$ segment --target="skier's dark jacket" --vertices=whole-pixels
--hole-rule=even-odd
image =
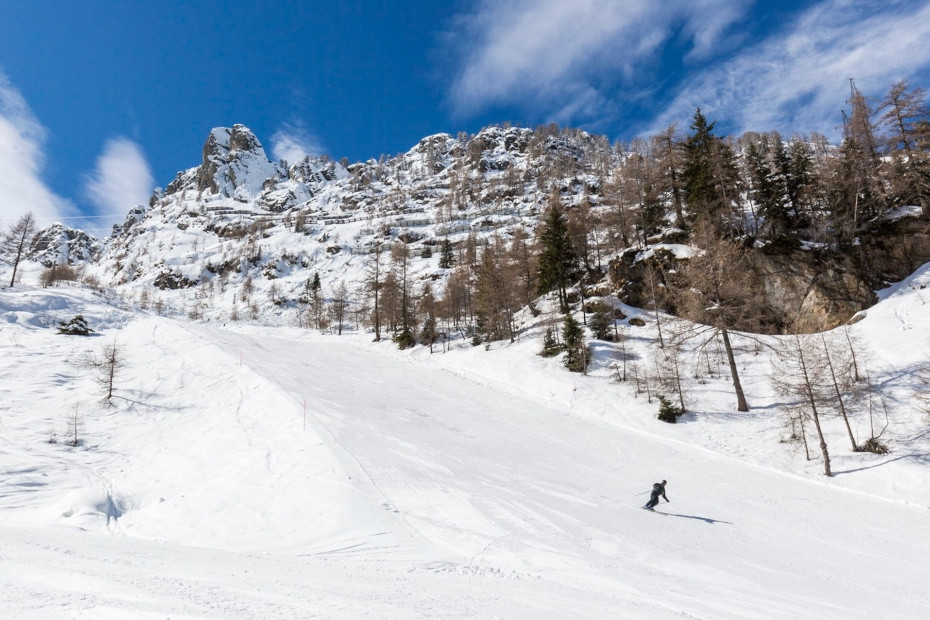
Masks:
[[[669,501],[665,494],[665,486],[661,483],[655,483],[652,490],[651,495],[652,499],[657,502],[660,496],[667,501]]]

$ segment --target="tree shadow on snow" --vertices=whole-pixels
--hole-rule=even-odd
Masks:
[[[919,463],[924,464],[930,463],[930,454],[923,453],[925,454],[908,454],[886,459],[881,462],[856,468],[833,472],[834,476],[859,472],[883,466],[896,461],[905,460],[914,460]]]

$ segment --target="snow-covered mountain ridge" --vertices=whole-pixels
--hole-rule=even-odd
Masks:
[[[519,239],[528,241],[530,264],[538,254],[535,242],[543,211],[556,200],[564,208],[591,295],[614,294],[631,305],[649,305],[642,280],[644,266],[651,263],[673,289],[681,265],[658,259],[653,250],[689,239],[676,227],[674,182],[659,143],[620,145],[580,130],[548,126],[531,129],[492,125],[471,136],[439,134],[425,138],[404,154],[352,164],[320,155],[295,163],[269,161],[261,142],[246,126],[210,130],[198,165],[178,173],[165,190],[157,189],[147,204],[134,206],[109,238],[97,246],[81,232],[58,228],[43,233],[57,250],[31,253],[45,265],[94,258],[81,269],[102,286],[118,287],[124,297],[145,308],[155,304],[162,312],[221,320],[250,317],[276,324],[300,324],[301,299],[306,300],[308,282],[319,276],[323,299],[333,299],[337,290],[347,291],[356,310],[369,301],[372,254],[379,248],[386,253],[400,240],[410,257],[403,263],[411,294],[418,297],[429,283],[433,295],[444,298],[452,270],[441,262],[439,249],[449,243],[459,265],[467,264],[474,281],[482,249],[496,244],[499,252]],[[905,206],[861,229],[859,242],[846,252],[807,240],[802,234],[819,235],[830,226],[813,226],[788,244],[756,242],[750,261],[772,332],[793,320],[803,332],[840,324],[875,301],[873,290],[904,277],[930,257],[930,232],[924,220],[900,215],[920,213]],[[744,170],[735,219],[743,219],[741,239],[748,245],[766,224],[754,214],[758,206],[750,170]],[[809,149],[824,148],[820,183],[831,182],[836,149],[808,144]],[[733,147],[749,148],[766,136],[747,134]],[[746,155],[738,157],[739,166],[749,166]]]
[[[575,199],[597,203],[597,178],[579,172],[591,166],[590,158],[612,156],[607,140],[583,133],[544,132],[520,128],[490,127],[473,137],[441,134],[422,139],[413,149],[396,157],[347,165],[322,156],[291,164],[269,162],[260,142],[245,126],[212,129],[204,147],[201,165],[179,173],[165,190],[156,190],[149,204],[135,207],[107,241],[93,271],[105,285],[121,286],[129,295],[159,298],[165,289],[202,289],[223,279],[222,290],[210,290],[211,301],[198,314],[226,319],[237,304],[233,297],[247,277],[259,297],[274,284],[278,304],[271,312],[285,312],[299,296],[309,276],[319,272],[327,292],[343,281],[353,290],[361,285],[367,255],[379,244],[386,248],[398,237],[409,244],[414,277],[422,281],[443,281],[449,271],[438,268],[438,245],[447,238],[460,250],[471,235],[479,244],[493,234],[509,235],[518,226],[531,234],[553,188]],[[180,306],[179,295],[164,293],[167,307]],[[177,307],[180,314],[191,310]]]

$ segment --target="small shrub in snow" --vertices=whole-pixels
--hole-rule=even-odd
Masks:
[[[78,273],[75,268],[65,263],[53,265],[44,270],[40,275],[40,282],[42,286],[46,288],[52,286],[56,286],[59,282],[66,281],[76,281],[78,278]]]
[[[395,333],[391,339],[397,344],[399,349],[405,349],[415,347],[416,341],[412,333],[409,328],[405,328],[400,331]]]
[[[93,275],[87,275],[83,277],[82,282],[83,285],[95,291],[100,292],[103,290],[103,285],[97,277]]]
[[[611,331],[613,322],[607,312],[599,310],[592,315],[589,321],[589,325],[593,335],[597,339],[607,341],[613,341],[613,334]]]
[[[561,344],[557,343],[555,332],[550,326],[545,333],[543,343],[543,348],[540,354],[543,357],[554,357],[564,350]]]
[[[573,372],[585,372],[590,359],[590,352],[584,342],[582,327],[570,314],[566,314],[564,321],[562,333],[564,348],[567,354],[564,360],[564,364],[567,369]]]
[[[869,440],[857,447],[856,451],[861,452],[870,452],[875,454],[884,455],[889,454],[889,448],[877,438],[870,438]]]
[[[67,416],[67,444],[76,447],[82,442],[80,434],[84,426],[83,417],[76,406],[74,411]]]
[[[83,316],[79,314],[67,322],[59,322],[58,334],[71,335],[88,336],[95,331],[89,327]]]
[[[660,403],[658,415],[658,420],[669,423],[677,423],[678,418],[682,415],[683,411],[680,407],[671,403],[668,399],[659,394],[658,398]]]

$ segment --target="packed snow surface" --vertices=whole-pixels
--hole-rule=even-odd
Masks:
[[[894,450],[886,456],[850,452],[839,421],[828,420],[836,476],[828,478],[796,448],[780,443],[782,403],[768,386],[762,355],[741,356],[752,412],[737,415],[723,379],[692,395],[694,414],[677,426],[655,420],[656,405],[613,380],[605,361],[617,351],[600,343],[591,377],[566,372],[556,359],[540,359],[538,333],[524,333],[516,343],[400,351],[390,342],[371,343],[371,334],[322,335],[298,329],[184,322],[113,307],[82,289],[2,289],[0,303],[0,614],[5,618],[362,618],[930,618],[930,497],[927,422],[906,398],[907,379],[926,355],[930,320],[924,304],[927,268],[893,289],[852,328],[871,345],[884,370],[880,379],[896,385]],[[115,342],[122,358],[112,405],[101,404],[100,386],[83,360]],[[92,337],[59,336],[52,327],[81,312],[98,333]],[[669,480],[663,515],[641,510],[653,481]]]

